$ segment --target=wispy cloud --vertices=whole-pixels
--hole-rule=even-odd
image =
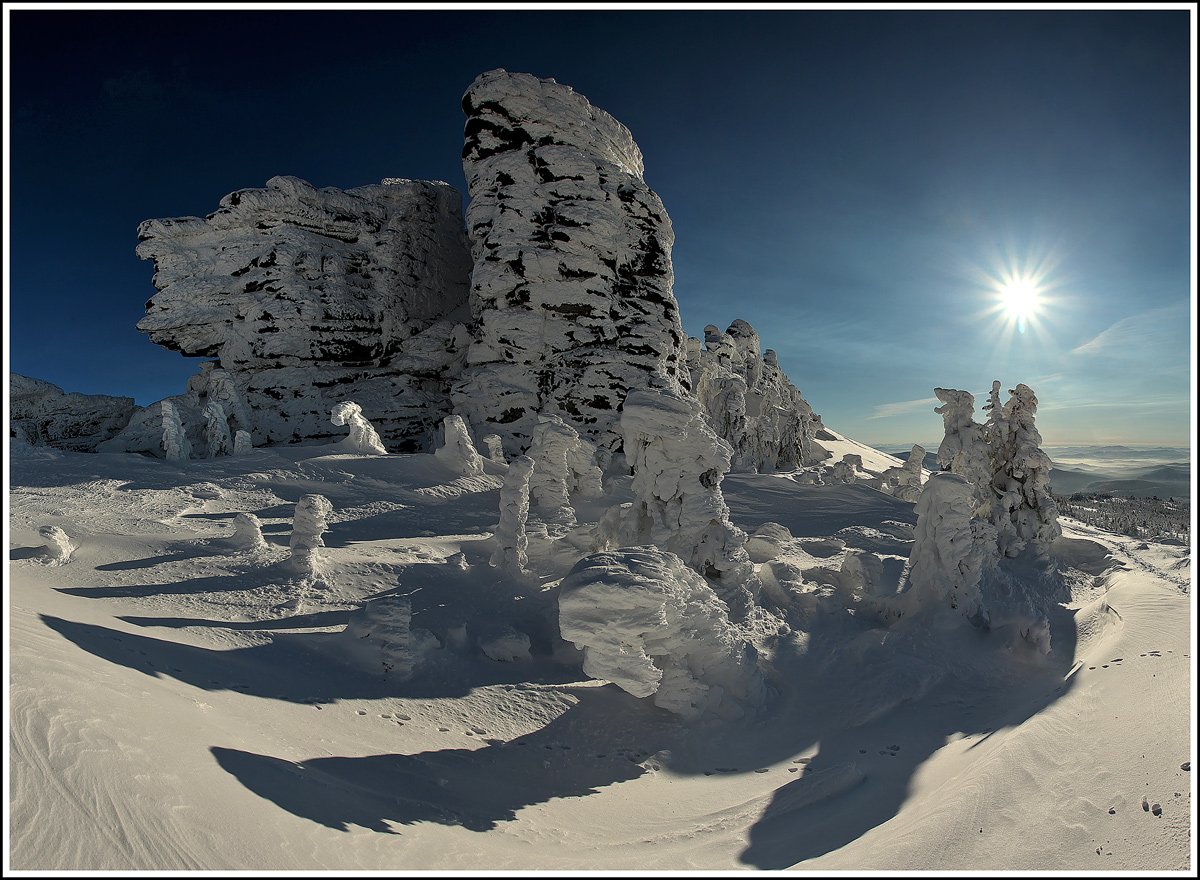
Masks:
[[[910,413],[919,412],[938,404],[938,399],[934,397],[920,399],[882,404],[875,407],[871,415],[867,416],[868,419],[882,419]]]
[[[1072,349],[1071,354],[1077,356],[1109,356],[1144,355],[1148,352],[1155,352],[1158,357],[1165,350],[1174,349],[1187,355],[1189,319],[1187,314],[1188,304],[1156,309],[1121,319],[1104,330],[1088,341]]]

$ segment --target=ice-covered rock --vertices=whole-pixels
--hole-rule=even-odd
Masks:
[[[346,654],[360,667],[396,681],[404,681],[413,677],[428,660],[432,652],[441,647],[436,637],[427,630],[411,628],[413,614],[410,599],[400,595],[390,595],[368,600],[351,614],[339,641]]]
[[[491,566],[513,568],[521,571],[528,564],[526,524],[530,505],[530,477],[535,468],[535,461],[528,456],[522,455],[514,458],[510,464],[500,491],[500,519],[494,534],[496,546],[490,559]]]
[[[772,522],[766,522],[759,526],[748,538],[746,544],[746,550],[752,562],[761,563],[777,558],[787,544],[793,540],[793,536],[787,528],[778,523]]]
[[[483,473],[483,459],[471,439],[467,426],[460,415],[452,414],[443,419],[443,443],[435,452],[436,459],[456,473],[463,476],[477,476]]]
[[[308,577],[320,574],[322,560],[318,550],[324,546],[323,535],[328,527],[327,519],[333,510],[331,502],[324,496],[317,494],[309,494],[301,497],[295,507],[292,533],[289,544],[290,552],[288,567],[295,573]]]
[[[168,461],[183,462],[191,459],[191,444],[176,408],[171,400],[163,400],[161,404],[161,439],[165,457]]]
[[[719,484],[730,466],[730,445],[716,436],[703,417],[697,400],[665,388],[633,391],[626,398],[621,415],[624,448],[632,473],[633,503],[601,521],[601,534],[608,547],[651,544],[680,556],[694,571],[716,580],[715,589],[739,620],[759,589],[746,548],[746,533],[732,524]]]
[[[47,446],[73,452],[94,452],[98,444],[116,435],[126,426],[136,409],[133,398],[102,395],[89,395],[65,392],[59,387],[48,382],[13,373],[9,373],[9,434],[35,446]]]
[[[348,426],[350,430],[349,436],[336,444],[346,452],[368,455],[382,455],[388,453],[374,427],[362,414],[362,409],[357,403],[350,401],[343,401],[332,408],[331,423],[338,426]]]
[[[528,635],[515,629],[509,625],[505,624],[496,628],[479,639],[479,647],[486,656],[495,661],[502,662],[514,662],[530,659],[530,639]]]
[[[226,414],[221,404],[210,400],[206,406],[204,412],[206,424],[205,433],[207,444],[207,457],[211,459],[216,457],[231,455],[233,443]]]
[[[921,493],[923,467],[926,451],[921,445],[914,445],[907,460],[904,465],[887,469],[880,476],[880,489],[902,501],[916,502]]]
[[[44,556],[49,564],[60,565],[67,563],[77,548],[63,529],[57,526],[47,525],[39,528],[39,534],[46,542],[43,548]]]
[[[539,414],[560,415],[607,454],[619,445],[618,410],[629,389],[647,387],[651,375],[658,372],[677,392],[687,385],[683,333],[672,289],[673,275],[670,254],[674,236],[665,208],[643,179],[643,158],[628,129],[567,86],[526,74],[494,70],[477,77],[462,98],[467,117],[463,163],[471,199],[467,219],[474,263],[470,295],[471,314],[479,330],[453,394],[456,412],[464,414],[478,430],[501,435],[510,454],[527,449]]]
[[[371,415],[385,442],[402,451],[424,450],[433,428],[449,409],[448,385],[466,350],[467,290],[471,262],[461,218],[460,195],[445,183],[396,179],[352,189],[318,188],[295,177],[274,177],[262,188],[230,193],[211,215],[146,221],[139,228],[138,256],[155,261],[155,294],[138,326],[156,343],[188,355],[218,357],[220,366],[209,374],[207,396],[224,405],[235,429],[251,430],[256,445],[334,438],[326,415],[351,387],[355,398]],[[121,440],[128,451],[140,451],[147,438],[136,430]]]
[[[256,550],[265,548],[267,544],[262,533],[262,523],[256,515],[250,513],[240,512],[234,517],[234,534],[228,539],[230,545],[240,550]]]
[[[654,704],[690,719],[709,713],[732,715],[760,702],[764,693],[755,650],[731,623],[726,606],[713,591],[709,584],[675,555],[657,547],[629,547],[584,557],[562,581],[559,590],[559,626],[562,636],[584,651],[583,668],[589,676],[610,681],[636,697],[654,697]]]
[[[780,369],[773,351],[770,358],[760,354],[760,336],[749,323],[738,319],[722,334],[713,324],[706,327],[704,345],[697,339],[688,339],[687,355],[692,390],[701,403],[707,420],[717,435],[732,446],[731,469],[736,472],[763,472],[792,469],[817,463],[830,456],[815,440],[815,435],[822,427],[821,421],[798,390]]]

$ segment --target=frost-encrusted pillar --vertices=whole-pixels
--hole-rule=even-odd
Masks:
[[[529,75],[496,70],[480,75],[463,96],[467,116],[463,162],[471,199],[467,221],[474,265],[469,299],[476,337],[469,350],[466,367],[452,394],[456,411],[468,417],[479,433],[499,433],[511,454],[527,448],[539,412],[561,416],[603,450],[615,450],[620,442],[617,410],[630,389],[647,387],[652,373],[662,374],[675,391],[686,387],[685,340],[672,290],[672,226],[660,199],[644,182],[642,155],[627,128],[567,86]]]

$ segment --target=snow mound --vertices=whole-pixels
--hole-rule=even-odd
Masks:
[[[654,697],[654,704],[691,720],[705,714],[739,715],[745,706],[761,703],[763,688],[756,652],[729,620],[727,605],[719,599],[707,582],[673,553],[645,545],[585,556],[563,580],[559,588],[559,626],[562,637],[584,651],[583,669],[589,676],[610,681],[636,697]]]
[[[514,662],[530,659],[530,639],[528,635],[508,625],[503,625],[494,632],[480,638],[479,645],[482,652],[492,660],[500,662]]]

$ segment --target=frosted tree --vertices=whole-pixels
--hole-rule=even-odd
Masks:
[[[362,414],[361,406],[351,401],[344,401],[333,407],[331,413],[331,422],[337,426],[350,426],[350,435],[338,444],[343,450],[353,453],[371,455],[383,455],[388,453],[373,425]]]
[[[483,437],[481,442],[487,451],[487,457],[494,462],[505,463],[506,459],[503,447],[503,440],[498,434],[490,434]]]
[[[1030,546],[1035,557],[1048,565],[1051,560],[1051,545],[1061,534],[1057,506],[1050,492],[1051,460],[1041,448],[1042,439],[1034,423],[1038,402],[1033,390],[1022,383],[1009,391],[1010,396],[999,416],[995,407],[988,427],[996,426],[989,434],[989,446],[992,454],[993,470],[992,486],[997,496],[995,523],[999,532],[1001,553],[1009,558],[1020,555],[1026,546]],[[998,401],[998,383],[994,383],[993,394]]]
[[[39,534],[46,542],[43,551],[48,562],[54,565],[62,565],[69,561],[76,548],[64,530],[57,526],[46,525],[39,528]]]
[[[571,494],[579,494],[585,497],[597,497],[603,494],[600,469],[595,463],[595,447],[581,438],[577,431],[558,416],[542,414],[534,428],[528,454],[537,464],[530,481],[530,503],[546,521],[574,524],[575,516],[571,503]]]
[[[528,456],[520,455],[511,462],[500,492],[500,520],[495,530],[496,547],[490,559],[490,565],[523,570],[528,562],[526,525],[530,503],[530,477],[535,468],[535,461]]]
[[[434,452],[436,459],[458,474],[464,476],[478,476],[483,474],[483,459],[474,445],[462,416],[455,414],[445,417],[443,422],[444,444]]]
[[[223,408],[219,403],[209,401],[205,407],[204,412],[208,459],[229,455],[232,451],[233,443],[230,433],[227,417]]]
[[[921,493],[922,471],[926,450],[921,445],[914,445],[904,466],[890,468],[884,471],[881,477],[881,489],[904,501],[916,502]]]
[[[856,482],[858,472],[862,470],[863,466],[861,454],[845,453],[841,460],[833,464],[829,476],[829,482],[849,484]]]
[[[267,544],[263,536],[261,522],[257,516],[249,513],[241,512],[234,517],[234,532],[228,542],[240,550],[254,550],[266,548]]]
[[[175,406],[170,400],[163,400],[161,405],[163,432],[163,447],[167,461],[180,462],[188,461],[191,457],[191,446],[181,419]]]
[[[987,500],[982,493],[989,482],[991,475],[990,458],[982,426],[973,421],[974,407],[974,396],[968,392],[953,389],[935,388],[934,393],[943,404],[933,410],[943,416],[945,435],[937,453],[937,461],[942,470],[962,476],[974,485],[981,501]]]
[[[293,520],[293,530],[289,544],[290,548],[289,567],[298,574],[312,576],[319,573],[321,560],[318,549],[324,546],[323,535],[328,527],[327,519],[333,509],[329,500],[320,494],[309,494],[301,497],[296,505]]]
[[[220,404],[226,415],[232,433],[240,430],[251,431],[251,426],[248,408],[231,375],[227,370],[215,368],[208,373],[206,392],[208,401]]]
[[[253,450],[252,437],[248,431],[242,430],[237,430],[234,438],[233,455],[242,455],[247,454]]]

